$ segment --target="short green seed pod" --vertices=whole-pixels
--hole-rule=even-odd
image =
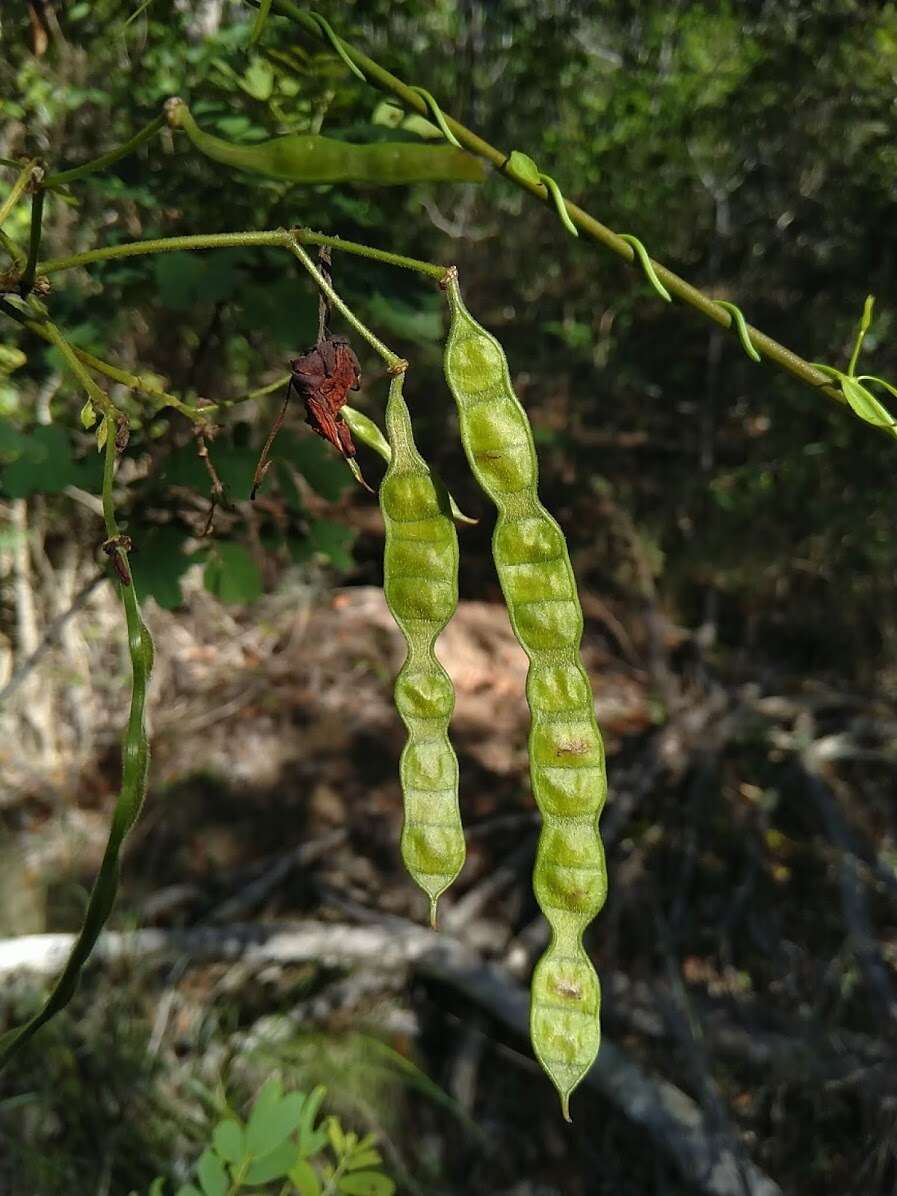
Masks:
[[[563,533],[538,499],[536,450],[526,415],[513,390],[506,360],[498,341],[476,322],[465,307],[454,270],[443,281],[451,309],[451,325],[445,353],[445,376],[456,402],[462,442],[473,473],[499,511],[493,539],[493,555],[514,631],[531,661],[526,690],[532,718],[529,744],[532,788],[544,820],[534,874],[534,893],[552,929],[552,943],[535,970],[532,983],[531,1032],[535,1053],[560,1093],[565,1118],[570,1094],[591,1066],[599,1046],[600,985],[582,943],[583,930],[605,902],[607,879],[597,820],[606,796],[603,747],[595,719],[591,689],[579,655],[583,616]]]
[[[399,766],[405,813],[401,844],[403,859],[410,874],[429,897],[431,921],[435,925],[438,898],[459,874],[465,860],[465,845],[458,804],[458,763],[447,734],[454,703],[454,690],[450,679],[435,655],[434,642],[457,607],[458,544],[447,493],[433,478],[414,443],[409,412],[402,393],[403,374],[391,380],[386,416],[387,433],[391,450],[389,465],[379,492],[385,527],[384,588],[387,603],[405,639],[409,651],[394,688],[396,705],[409,733]]]

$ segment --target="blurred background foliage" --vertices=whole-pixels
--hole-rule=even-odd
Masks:
[[[627,597],[627,579],[598,537],[590,511],[605,492],[635,520],[673,616],[786,669],[821,663],[871,682],[894,643],[895,494],[892,445],[830,402],[741,354],[734,338],[654,299],[640,276],[597,248],[567,239],[554,219],[496,176],[484,188],[303,188],[245,176],[196,157],[184,138],[163,134],[135,155],[49,199],[45,256],[140,238],[300,224],[426,258],[457,262],[476,309],[505,342],[543,445],[545,487],[585,559],[586,581]],[[524,149],[611,228],[636,232],[658,257],[716,296],[738,300],[754,323],[809,358],[842,364],[866,292],[881,295],[863,368],[894,377],[894,81],[897,70],[897,12],[893,4],[826,3],[719,5],[524,3],[355,4],[329,13],[343,32],[404,78],[425,83],[452,112],[500,146]],[[58,27],[39,56],[27,9],[3,17],[4,155],[34,154],[63,169],[125,140],[173,94],[183,95],[207,129],[237,141],[308,129],[355,140],[428,132],[420,118],[404,116],[281,18],[272,18],[258,47],[247,49],[246,14],[238,4],[150,4],[128,24],[120,4],[102,2],[49,8]],[[175,392],[219,399],[267,381],[314,338],[316,302],[295,264],[273,251],[225,251],[112,261],[54,277],[52,312],[75,344],[160,376]],[[347,299],[413,363],[411,390],[424,444],[461,499],[477,502],[460,460],[438,367],[443,312],[433,287],[388,268],[341,258],[336,278]],[[9,495],[56,488],[66,470],[90,471],[88,440],[73,417],[80,398],[53,351],[6,324],[3,344],[28,356],[2,383],[3,452],[16,463],[4,484]],[[135,396],[133,452],[144,463],[131,488],[132,527],[164,523],[166,545],[193,529],[174,488],[209,489],[180,418]],[[257,521],[256,550],[276,555],[314,526],[292,481],[297,473],[329,502],[349,483],[340,466],[302,434],[281,446],[274,508]],[[213,454],[234,499],[243,499],[269,411],[233,410]],[[71,442],[71,459],[53,433],[54,485],[28,462],[51,442],[24,447],[15,435],[35,420],[35,397],[54,375],[50,414]],[[468,536],[468,593],[482,591],[486,528]],[[370,359],[363,401],[372,415],[382,412],[384,386]],[[176,590],[155,564],[144,569],[144,585],[169,604]],[[362,544],[354,577],[376,580],[373,550]],[[239,516],[223,520],[224,534],[244,542],[247,528]],[[9,230],[24,238],[28,211],[22,204]]]
[[[539,443],[543,495],[566,531],[583,593],[601,598],[586,609],[589,634],[614,642],[613,625],[643,662],[653,651],[645,609],[662,612],[661,639],[684,656],[674,666],[788,690],[804,682],[897,699],[897,493],[894,443],[825,397],[743,354],[735,337],[654,296],[641,274],[595,246],[568,238],[554,216],[494,174],[483,187],[300,187],[241,175],[199,157],[184,138],[164,132],[134,155],[46,200],[45,258],[143,238],[298,224],[459,268],[471,310],[502,339]],[[897,380],[897,142],[897,4],[838,0],[722,4],[553,0],[381,0],[330,5],[325,13],[339,32],[405,80],[428,87],[452,114],[500,147],[525,151],[575,200],[613,229],[639,235],[654,256],[714,296],[739,303],[752,323],[807,358],[845,367],[866,293],[879,297],[860,367]],[[308,129],[356,141],[433,135],[428,123],[402,113],[284,19],[271,17],[259,45],[247,47],[252,12],[235,0],[47,2],[5,7],[0,17],[0,156],[37,156],[59,171],[121,144],[179,94],[206,130],[239,142]],[[254,465],[282,395],[228,408],[210,452],[234,505],[216,512],[214,536],[202,540],[211,488],[188,423],[113,385],[113,398],[131,415],[131,442],[119,475],[122,517],[137,546],[132,562],[140,594],[177,610],[187,567],[202,564],[206,589],[224,604],[245,604],[277,588],[287,570],[326,567],[329,582],[379,585],[382,530],[369,497],[293,408],[259,501],[247,503]],[[72,343],[156,380],[184,398],[228,399],[271,381],[316,337],[317,297],[294,261],[270,249],[115,260],[54,275],[48,307]],[[94,438],[78,421],[83,399],[55,351],[0,314],[0,501],[38,500],[51,561],[74,547],[82,564],[96,561],[101,526],[88,500],[100,490]],[[421,446],[464,509],[483,521],[461,531],[463,597],[498,599],[489,550],[490,517],[466,470],[441,369],[442,301],[431,283],[376,264],[335,255],[334,281],[349,305],[413,366],[407,387]],[[165,1166],[171,1121],[125,1116],[147,1101],[159,1112],[145,1024],[121,1030],[122,1071],[89,1070],[53,1038],[49,1070],[32,1060],[25,1076],[55,1120],[28,1128],[35,1191],[74,1190],[95,1159],[80,1136],[69,1162],[48,1164],[39,1145],[60,1124],[78,1137],[112,1116],[143,1141],[116,1156],[118,1192]],[[582,1176],[610,1166],[607,1191],[624,1191],[632,1172],[613,1172],[613,1139],[638,1159],[639,1136],[631,1129],[609,1129],[603,1145],[577,1138]],[[381,364],[357,343],[365,380],[358,405],[379,421],[387,388]],[[756,792],[765,835],[781,779],[772,764]],[[851,1167],[828,1189],[829,1156],[822,1150],[805,1191],[845,1191]],[[787,908],[809,936],[816,880]],[[807,1143],[783,1136],[776,1148],[800,1178]],[[203,1028],[205,1100],[217,1065],[212,1027]],[[27,243],[28,204],[20,205],[4,227],[20,244]],[[846,1116],[830,1140],[848,1158],[856,1123]],[[16,606],[4,586],[0,631],[15,639]],[[364,475],[376,486],[383,464],[362,449]],[[668,694],[648,668],[658,722]],[[699,785],[689,808],[700,819],[706,800]],[[769,882],[770,907],[780,904],[779,875]],[[3,528],[0,550],[9,551],[17,531]],[[193,1146],[205,1131],[181,1120]],[[88,1118],[72,1116],[71,1101],[84,1100]],[[592,1192],[581,1176],[565,1192]],[[678,876],[675,843],[665,865]],[[141,1072],[136,1099],[123,1090]]]

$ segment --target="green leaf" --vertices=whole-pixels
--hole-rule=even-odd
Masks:
[[[0,377],[5,377],[17,369],[24,365],[27,360],[26,354],[17,347],[6,345],[0,345]]]
[[[345,1134],[338,1120],[334,1115],[327,1118],[326,1129],[331,1146],[340,1159],[346,1152],[346,1141]]]
[[[224,603],[248,603],[257,599],[262,593],[262,578],[259,568],[242,545],[231,542],[219,542],[211,548],[204,573],[204,584],[206,589]]]
[[[299,1160],[299,1147],[295,1142],[287,1138],[275,1148],[252,1163],[247,1172],[244,1182],[251,1185],[260,1184],[286,1176]]]
[[[160,305],[175,311],[190,311],[199,304],[220,302],[235,295],[243,283],[239,268],[246,255],[235,252],[202,256],[185,252],[164,254],[157,257],[154,264],[156,286]]]
[[[302,563],[318,555],[324,556],[337,568],[344,570],[352,569],[354,563],[351,551],[351,547],[356,535],[355,531],[344,524],[333,520],[321,519],[311,523],[306,538],[291,543],[291,554],[297,563]]]
[[[346,1166],[348,1170],[356,1170],[362,1168],[376,1166],[382,1163],[382,1156],[375,1150],[362,1150],[360,1151],[356,1149],[351,1158],[347,1161]]]
[[[540,184],[540,172],[535,162],[523,152],[513,150],[504,168],[507,173],[522,181],[533,184]]]
[[[229,1118],[218,1123],[213,1132],[213,1145],[222,1159],[232,1163],[239,1163],[244,1157],[246,1150],[244,1135],[241,1125],[234,1119]]]
[[[181,1186],[175,1194],[175,1196],[203,1196],[193,1184],[186,1184]]]
[[[380,1172],[367,1171],[350,1173],[340,1178],[338,1182],[338,1191],[346,1196],[393,1196],[395,1189],[395,1184],[390,1178]]]
[[[258,1101],[250,1116],[246,1138],[247,1149],[253,1155],[259,1157],[267,1155],[282,1143],[299,1126],[304,1098],[304,1094],[294,1093],[286,1096],[274,1103],[266,1102],[260,1114]]]
[[[23,454],[26,448],[26,440],[8,420],[0,419],[0,461],[6,463],[14,460]]]
[[[299,437],[289,431],[284,431],[275,444],[274,454],[291,462],[314,490],[327,501],[336,501],[347,488],[353,484],[342,457],[319,437],[311,435]]]
[[[93,427],[96,422],[97,417],[91,400],[89,397],[81,409],[80,414],[80,420],[81,426],[85,429],[89,429]]]
[[[327,1144],[327,1134],[322,1128],[314,1129],[314,1123],[326,1094],[326,1088],[321,1085],[317,1085],[308,1096],[303,1107],[299,1128],[299,1143],[302,1156],[307,1159],[319,1151]]]
[[[224,1196],[228,1186],[228,1177],[222,1162],[211,1149],[206,1149],[200,1157],[197,1167],[197,1173],[204,1196]]]
[[[274,86],[274,71],[270,64],[261,58],[254,58],[240,81],[241,88],[254,99],[265,102],[271,97]],[[262,0],[262,4],[256,19],[260,17],[265,6],[265,0]]]
[[[390,331],[409,340],[441,341],[443,334],[443,317],[442,306],[436,297],[411,305],[402,301],[376,293],[369,301],[369,308],[371,320],[374,324],[385,327]]]
[[[272,1076],[264,1085],[257,1096],[250,1114],[249,1126],[252,1126],[254,1120],[264,1120],[281,1100],[283,1093],[281,1080],[276,1076]]]
[[[273,341],[294,353],[313,342],[317,332],[318,300],[308,289],[298,291],[294,277],[280,278],[274,274],[274,280],[266,278],[264,284],[246,285],[237,298],[236,327],[250,335],[262,327]]]
[[[79,472],[72,460],[71,447],[66,431],[58,425],[39,425],[25,436],[19,438],[20,455],[3,469],[2,487],[7,496],[14,498],[25,497],[37,492],[50,493],[60,493],[66,486],[78,484],[80,480]],[[15,445],[13,437],[8,437],[2,447]]]
[[[161,1177],[156,1177],[152,1182],[149,1189],[148,1196],[164,1196],[165,1180]]]
[[[843,375],[841,379],[842,388],[846,398],[853,411],[863,420],[875,426],[893,428],[897,422],[880,402],[860,383],[856,380]]]
[[[317,1173],[311,1165],[301,1158],[290,1170],[288,1177],[301,1196],[321,1196],[321,1185]]]
[[[182,550],[188,537],[186,532],[171,523],[138,532],[135,539],[135,549],[129,559],[137,592],[141,598],[152,596],[163,609],[174,609],[183,601],[180,580],[193,561]]]

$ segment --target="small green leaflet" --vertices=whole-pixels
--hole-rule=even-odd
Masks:
[[[210,549],[204,573],[204,587],[224,604],[241,604],[255,601],[262,593],[262,576],[258,567],[244,546],[231,542],[218,542]]]
[[[535,185],[540,185],[540,172],[535,162],[527,155],[520,151],[514,150],[510,155],[505,165],[505,172],[523,182]]]

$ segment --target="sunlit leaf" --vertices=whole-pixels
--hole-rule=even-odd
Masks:
[[[237,1163],[243,1159],[245,1152],[245,1143],[243,1129],[236,1120],[229,1118],[218,1123],[213,1132],[213,1144],[220,1157],[228,1162]]]
[[[206,1149],[202,1154],[197,1165],[197,1173],[204,1196],[225,1196],[228,1186],[228,1180],[227,1173],[220,1159],[211,1149]]]
[[[253,1162],[246,1173],[245,1182],[251,1185],[267,1183],[272,1180],[285,1177],[298,1162],[299,1150],[297,1143],[287,1138],[271,1151]]]
[[[364,1171],[350,1173],[340,1178],[337,1183],[338,1191],[345,1196],[392,1196],[395,1192],[395,1184],[389,1177],[379,1172]]]
[[[282,1143],[299,1125],[304,1097],[302,1093],[292,1093],[274,1102],[266,1101],[260,1114],[258,1101],[250,1116],[246,1136],[247,1150],[252,1154],[259,1157],[267,1155]],[[290,1162],[284,1170],[289,1169]]]

